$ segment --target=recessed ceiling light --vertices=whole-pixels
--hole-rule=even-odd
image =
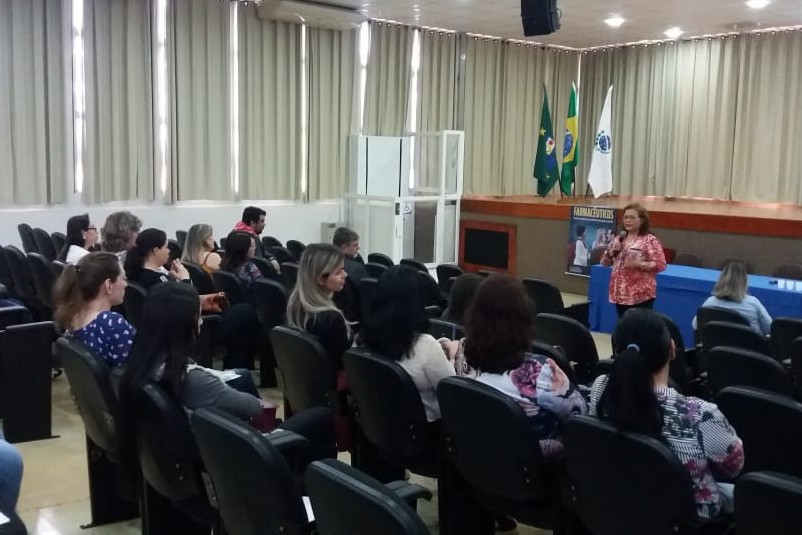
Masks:
[[[746,2],[747,6],[753,9],[762,9],[767,6],[770,2],[770,0],[750,0]]]
[[[675,39],[682,35],[684,32],[678,27],[672,27],[665,31],[664,34],[667,37],[671,39]]]
[[[626,20],[618,15],[613,15],[609,18],[604,20],[607,25],[611,27],[616,28],[620,27]]]

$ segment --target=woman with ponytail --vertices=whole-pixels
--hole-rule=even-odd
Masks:
[[[693,480],[698,513],[701,519],[712,519],[725,510],[732,511],[732,484],[716,483],[712,472],[730,480],[738,475],[743,467],[744,457],[742,442],[716,405],[697,398],[684,396],[668,386],[670,360],[674,358],[675,347],[665,323],[657,314],[647,309],[632,309],[627,311],[618,323],[612,337],[615,356],[611,373],[597,378],[592,387],[590,413],[610,422],[619,430],[649,435],[667,443],[689,472]]]
[[[111,311],[111,307],[122,304],[127,284],[125,274],[116,255],[110,253],[100,252],[89,254],[83,257],[73,266],[67,266],[58,280],[54,290],[55,310],[54,317],[57,324],[69,336],[76,338],[91,349],[111,366],[121,366],[125,364],[136,331],[119,313]]]
[[[139,233],[134,246],[127,252],[125,260],[125,270],[129,280],[140,285],[147,290],[160,282],[177,281],[189,283],[191,278],[188,272],[178,259],[173,260],[169,270],[164,267],[169,260],[170,255],[166,233],[160,229],[150,228]]]

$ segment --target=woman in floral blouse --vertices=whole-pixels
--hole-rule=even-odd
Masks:
[[[624,208],[623,223],[626,235],[613,240],[601,260],[602,264],[607,266],[612,265],[613,269],[610,280],[609,295],[610,301],[615,304],[620,318],[629,308],[652,308],[656,297],[656,274],[666,269],[666,261],[661,243],[653,234],[649,233],[649,219],[647,211],[638,203],[628,205]]]
[[[716,405],[697,398],[684,396],[668,386],[669,362],[673,359],[675,347],[664,321],[651,310],[638,309],[627,312],[617,325],[612,339],[616,356],[611,373],[597,378],[591,390],[590,414],[611,422],[620,430],[645,434],[659,439],[668,445],[691,475],[698,514],[701,519],[712,519],[723,511],[732,511],[733,484],[717,482],[713,474],[732,481],[743,469],[744,455],[742,442]]]
[[[531,314],[524,288],[520,281],[506,275],[491,275],[479,287],[467,312],[465,327],[466,336],[462,341],[443,344],[446,351],[454,355],[456,374],[471,377],[500,391],[518,403],[529,419],[532,440],[546,458],[556,458],[562,451],[562,423],[573,414],[587,413],[587,404],[577,387],[573,385],[555,362],[548,358],[530,353]]]

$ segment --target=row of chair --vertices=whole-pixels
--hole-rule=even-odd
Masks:
[[[42,255],[49,261],[53,261],[64,247],[66,243],[66,236],[60,232],[56,232],[49,234],[44,229],[38,228],[33,228],[26,223],[18,224],[18,229],[23,249],[25,253],[37,253]]]

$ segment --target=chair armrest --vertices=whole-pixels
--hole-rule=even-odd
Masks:
[[[8,296],[8,291],[6,286],[2,284],[0,284],[0,299],[6,299]]]
[[[414,510],[416,501],[421,498],[430,501],[433,495],[429,490],[419,485],[409,483],[405,481],[394,481],[385,485],[396,494],[400,498],[410,505]]]
[[[566,315],[582,323],[584,326],[589,328],[589,310],[590,304],[589,300],[584,302],[576,303],[569,306],[565,307],[564,311]]]
[[[311,445],[308,439],[292,431],[279,428],[271,432],[263,434],[271,445],[283,453],[290,452],[294,452],[298,450],[309,450]]]

